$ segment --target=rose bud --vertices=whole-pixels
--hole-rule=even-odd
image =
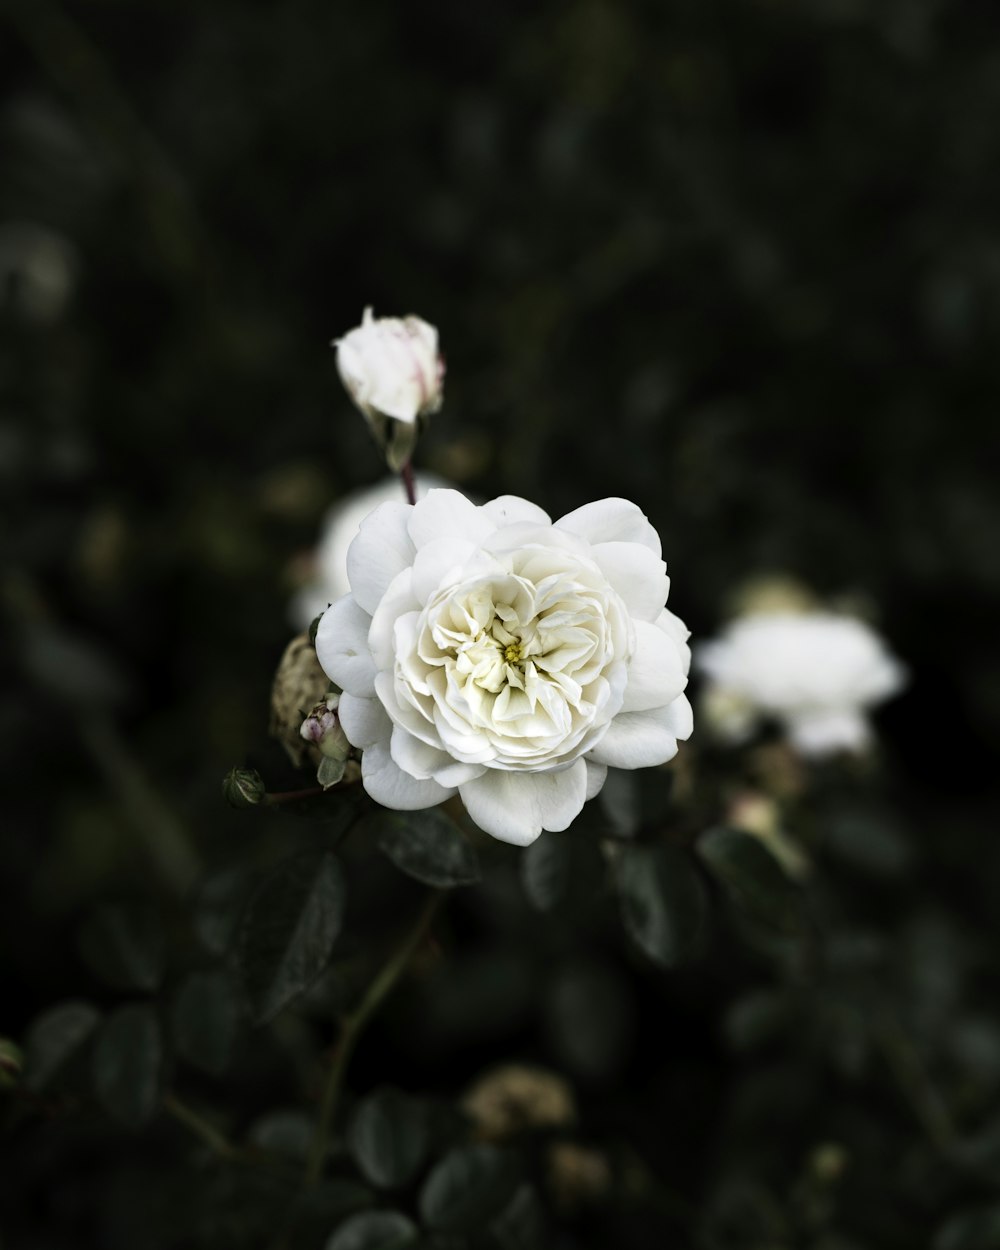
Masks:
[[[362,324],[334,342],[339,374],[352,400],[366,418],[391,470],[398,472],[410,460],[423,421],[442,406],[444,363],[438,351],[438,333],[435,327],[415,316],[374,319],[371,307],[365,309]]]
[[[306,742],[317,748],[322,756],[316,778],[325,789],[336,784],[343,778],[348,757],[352,748],[341,725],[337,710],[340,698],[339,693],[332,693],[312,708],[300,727],[300,736]]]

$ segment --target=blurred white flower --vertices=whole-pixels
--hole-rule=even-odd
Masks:
[[[317,654],[327,674],[343,691],[338,712],[350,742],[363,749],[362,776],[369,794],[386,807],[406,810],[430,807],[459,792],[472,819],[489,834],[514,844],[530,844],[543,829],[564,830],[603,784],[608,766],[637,769],[671,759],[692,728],[691,708],[684,695],[690,658],[685,625],[664,607],[669,585],[657,534],[635,504],[610,498],[584,506],[554,523],[539,507],[506,495],[479,507],[454,490],[433,490],[414,506],[392,501],[379,506],[364,522],[347,555],[351,592],[325,612],[316,635]]]
[[[867,710],[901,690],[906,672],[872,628],[859,619],[817,611],[806,613],[760,613],[736,619],[716,639],[701,645],[696,651],[696,666],[708,679],[704,708],[707,719],[723,738],[738,742],[749,735],[763,716],[776,719],[800,753],[815,756],[863,748],[871,738]]]
[[[329,509],[322,523],[320,539],[313,559],[314,569],[311,579],[293,595],[289,610],[292,622],[297,628],[304,629],[331,603],[350,591],[347,567],[347,551],[358,533],[361,523],[374,508],[385,502],[401,500],[404,496],[402,483],[398,477],[388,477],[375,486],[348,493]],[[430,474],[417,473],[415,477],[416,494],[419,499],[432,488],[448,486],[447,481]]]
[[[410,460],[422,420],[439,409],[443,401],[444,362],[438,351],[438,329],[416,316],[375,319],[370,307],[365,309],[362,324],[334,342],[340,376],[353,401],[366,418],[392,470],[398,471]]]

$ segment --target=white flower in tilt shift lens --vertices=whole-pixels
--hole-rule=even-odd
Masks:
[[[443,401],[444,364],[438,349],[438,333],[435,327],[415,316],[375,319],[370,307],[365,309],[362,324],[334,342],[338,371],[351,398],[366,418],[392,469],[397,471],[410,459],[419,431],[420,421],[439,409]]]
[[[580,508],[554,523],[538,506],[509,495],[477,507],[457,491],[433,490],[415,505],[385,502],[365,520],[347,558],[352,593],[334,603],[322,617],[316,637],[317,656],[329,676],[344,691],[338,711],[349,741],[363,749],[362,774],[368,794],[388,808],[428,808],[459,792],[472,819],[487,832],[510,843],[528,844],[543,830],[564,830],[603,784],[608,765],[628,769],[662,764],[691,732],[693,715],[684,693],[690,660],[684,623],[664,608],[669,585],[658,536],[638,507],[622,499],[605,499]]]
[[[735,740],[747,736],[761,716],[778,719],[793,745],[805,755],[821,755],[863,748],[871,738],[866,710],[899,691],[905,682],[904,669],[873,630],[861,620],[823,611],[800,613],[762,613],[738,618],[725,629],[719,638],[698,647],[697,666],[709,679],[705,710],[716,709],[713,718],[722,734]]]

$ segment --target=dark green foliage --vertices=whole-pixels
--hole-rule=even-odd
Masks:
[[[92,1059],[93,1088],[98,1102],[111,1117],[130,1128],[137,1128],[150,1119],[156,1109],[164,1066],[164,1052],[160,1027],[154,1008],[144,1005],[122,1007],[107,1018],[96,1036]]]
[[[342,924],[345,896],[343,876],[336,858],[330,852],[297,856],[284,862],[264,880],[249,904],[241,926],[237,959],[241,982],[257,1024],[268,1020],[316,981],[327,965]]]
[[[689,854],[664,843],[656,846],[626,846],[614,866],[623,919],[627,930],[638,945],[650,958],[668,968],[676,967],[692,957],[701,946],[706,918],[706,902],[704,888]]]
[[[348,1136],[350,1150],[362,1174],[374,1185],[380,1188],[393,1189],[407,1184],[412,1180],[425,1159],[430,1137],[427,1111],[419,1101],[392,1089],[384,1089],[371,1095],[363,1101],[354,1114]]]
[[[398,868],[418,881],[437,888],[448,888],[473,884],[481,878],[476,852],[453,822],[436,808],[422,811],[397,813],[384,811],[365,824],[369,836],[377,836],[379,846]]]
[[[434,1167],[420,1193],[420,1211],[423,1219],[432,1230],[442,1233],[468,1233],[481,1228],[506,1207],[517,1185],[518,1171],[514,1158],[494,1147],[480,1145],[455,1148]]]
[[[18,0],[0,7],[0,739],[3,743],[0,934],[0,1216],[4,1246],[85,1250],[308,1250],[405,1244],[437,1250],[995,1250],[1000,1189],[1000,801],[1000,508],[995,465],[1000,323],[999,12],[984,0],[754,0],[375,5]],[[781,569],[873,616],[912,674],[908,692],[876,713],[872,755],[791,768],[766,736],[732,752],[711,740],[692,673],[696,732],[668,767],[611,776],[574,825],[523,850],[493,844],[463,824],[457,799],[441,812],[380,814],[355,783],[325,796],[267,735],[270,677],[291,635],[309,624],[287,614],[329,506],[384,473],[371,436],[341,389],[329,344],[373,304],[377,314],[416,312],[438,325],[448,366],[444,406],[422,437],[416,462],[482,498],[512,491],[558,514],[612,493],[636,500],[661,534],[674,607],[700,643],[717,629],[744,578]],[[474,1119],[464,1095],[486,1072],[519,1063],[552,1070],[573,1088],[571,1122],[534,1124],[521,1107]],[[446,896],[349,1056],[316,1184],[304,1181],[329,1075],[349,1024],[423,908],[429,885]],[[747,791],[773,797],[794,872],[732,818]]]

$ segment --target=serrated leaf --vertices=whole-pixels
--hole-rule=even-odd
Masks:
[[[720,825],[701,834],[696,848],[705,865],[723,888],[733,905],[749,919],[783,935],[793,935],[801,931],[803,920],[801,893],[759,839],[749,834]]]
[[[150,1119],[157,1106],[163,1063],[163,1048],[159,1024],[154,1009],[145,1005],[131,1005],[119,1009],[108,1018],[97,1036],[92,1059],[92,1075],[95,1094],[102,1107],[115,1119],[128,1127],[138,1127]]]
[[[415,1175],[424,1159],[428,1144],[429,1128],[424,1106],[418,1101],[396,1090],[385,1089],[376,1092],[362,1102],[353,1118],[348,1136],[349,1148],[363,1175],[373,1184],[381,1188],[394,1188],[406,1185]]]
[[[571,877],[572,846],[569,838],[559,833],[544,832],[521,854],[521,870],[522,882],[529,900],[537,910],[546,911],[555,906],[565,898],[568,891]]]
[[[353,1216],[336,1231],[326,1244],[326,1250],[403,1250],[417,1242],[418,1230],[410,1219],[398,1212],[388,1210],[364,1212]]]
[[[80,932],[80,951],[86,963],[97,976],[116,989],[151,992],[159,987],[164,970],[165,940],[159,917],[150,905],[141,903],[111,904],[100,907],[87,919]]]
[[[377,821],[379,847],[401,871],[423,883],[436,888],[450,888],[473,884],[481,879],[478,856],[453,821],[435,808],[420,811],[379,813]]]
[[[519,1180],[518,1171],[511,1156],[488,1144],[454,1148],[435,1166],[422,1189],[419,1202],[421,1216],[427,1225],[436,1232],[462,1234],[480,1229],[504,1209],[513,1195]]]
[[[101,1012],[91,1004],[83,1001],[70,1001],[51,1008],[34,1021],[28,1031],[25,1042],[25,1085],[29,1090],[37,1092],[47,1087],[58,1074],[81,1049],[91,1036],[101,1020]]]
[[[177,1053],[197,1067],[212,1074],[222,1073],[227,1066],[239,1027],[240,1004],[232,978],[224,971],[216,969],[191,973],[181,984],[174,999],[171,1014],[172,1033]]]
[[[346,888],[339,865],[331,852],[304,855],[285,862],[264,881],[250,903],[241,925],[237,961],[242,984],[257,1023],[264,1023],[273,1017],[318,979],[327,965],[342,924]]]
[[[656,962],[667,968],[677,967],[699,951],[706,917],[706,903],[704,887],[689,855],[675,847],[666,844],[627,846],[616,863],[616,877],[623,920],[627,931],[641,949]]]

